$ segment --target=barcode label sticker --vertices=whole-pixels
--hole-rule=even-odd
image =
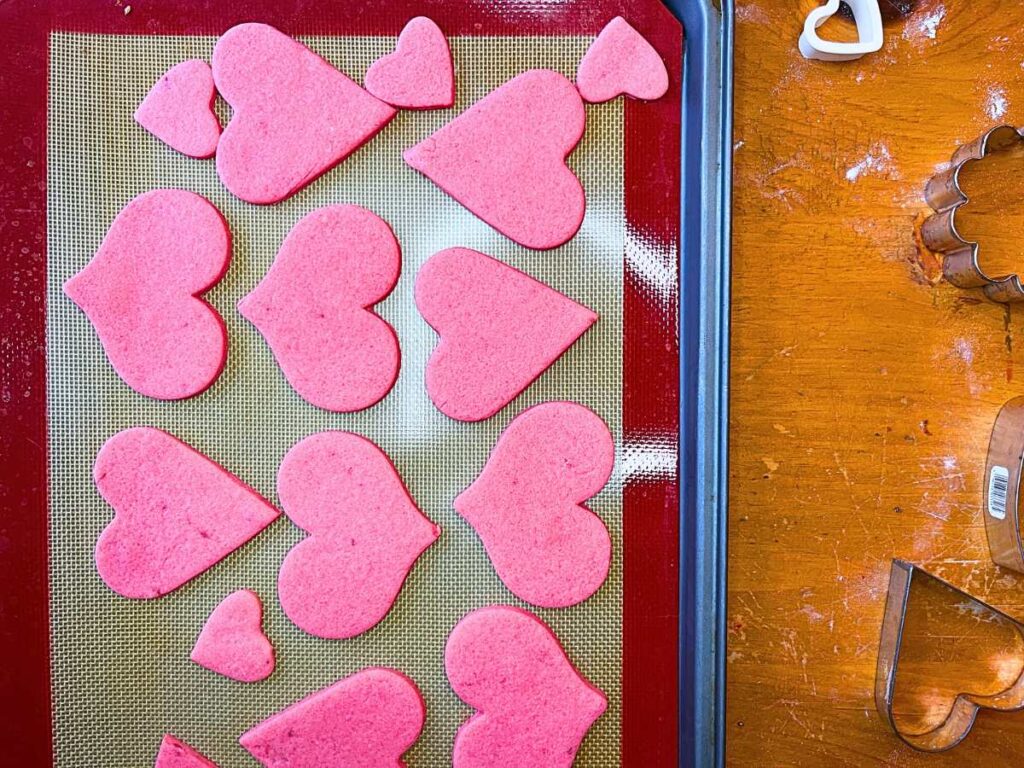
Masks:
[[[988,493],[988,512],[994,519],[1005,520],[1009,480],[1009,473],[1007,468],[998,465],[992,467],[989,478]]]

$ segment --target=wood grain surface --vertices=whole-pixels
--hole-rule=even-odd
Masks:
[[[940,280],[940,258],[920,247],[916,232],[928,210],[922,195],[925,183],[959,145],[999,122],[1024,123],[1024,3],[1001,0],[886,0],[885,46],[880,52],[846,64],[805,61],[795,45],[812,0],[741,0],[737,7],[729,553],[727,763],[733,766],[997,766],[1018,764],[1024,754],[1024,713],[983,713],[962,745],[942,755],[922,755],[901,744],[875,711],[873,693],[877,649],[892,557],[907,559],[1019,619],[1024,618],[1024,576],[994,566],[989,556],[981,509],[985,455],[992,422],[1003,401],[1024,393],[1024,306],[1010,308],[985,302],[978,291],[961,291]],[[980,163],[968,176],[978,195],[964,225],[981,241],[987,264],[1024,268],[1024,173],[1019,155],[995,164],[987,183]],[[949,677],[987,686],[998,671],[999,640],[992,640],[992,653],[944,653]],[[953,623],[935,638],[949,649],[974,636],[977,628]],[[840,19],[826,27],[835,36],[850,36],[852,25]]]

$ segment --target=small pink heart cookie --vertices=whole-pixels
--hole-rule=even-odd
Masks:
[[[192,661],[212,671],[241,682],[255,682],[268,678],[273,671],[275,664],[273,647],[262,629],[262,605],[258,595],[251,591],[242,589],[228,595],[214,610],[205,624],[195,644],[190,657]]]
[[[425,140],[403,152],[404,160],[475,214],[507,237],[531,249],[548,249],[564,244],[576,234],[583,220],[585,208],[584,188],[565,162],[581,138],[585,124],[585,109],[576,88],[561,73],[540,69],[526,72],[500,86]]]
[[[365,87],[372,95],[393,106],[406,109],[433,109],[451,107],[455,102],[455,84],[452,57],[448,41],[436,23],[425,17],[416,17],[409,21],[400,34],[395,51],[375,61],[365,75]]]
[[[622,94],[644,100],[654,100],[663,96],[668,90],[668,73],[662,58],[646,39],[621,17],[615,17],[601,32],[588,49],[579,66],[577,76],[577,86],[581,95],[589,103],[599,103],[608,101]]]
[[[219,768],[213,762],[184,742],[168,734],[163,737],[154,768]]]
[[[205,61],[193,59],[176,64],[156,82],[135,112],[134,118],[145,129],[172,148],[188,156],[200,159],[208,158],[214,155],[222,128],[212,108],[216,94],[211,68]]]
[[[287,453],[278,472],[278,493],[287,517],[311,535],[290,550],[281,567],[278,585],[282,609],[297,626],[315,636],[336,639],[353,637],[373,627],[386,615],[417,558],[437,539],[441,530],[423,515],[412,500],[390,459],[372,442],[354,433],[326,431],[303,439]]]
[[[534,605],[551,608],[571,606],[585,600],[601,586],[607,576],[611,554],[611,541],[603,521],[581,503],[598,493],[610,478],[614,463],[614,441],[605,423],[589,409],[571,402],[549,402],[530,408],[511,422],[499,439],[478,479],[455,500],[454,507],[477,531],[500,578],[515,595]]]
[[[460,727],[455,740],[452,762],[453,768],[571,768],[580,744],[591,726],[606,709],[606,697],[575,670],[552,631],[537,616],[510,606],[486,606],[467,615],[454,627],[445,649],[445,669],[453,690],[465,703],[478,711]]]
[[[293,194],[349,156],[392,119],[396,110],[373,96],[304,45],[266,24],[246,23],[229,29],[217,42],[212,57],[213,76],[218,90],[234,111],[217,148],[217,170],[225,186],[240,199],[259,204],[275,203]]]
[[[230,234],[222,215],[208,200],[186,190],[158,189],[136,197],[118,214],[92,261],[65,284],[64,291],[89,317],[115,370],[128,385],[144,395],[165,400],[183,399],[202,392],[219,376],[226,358],[227,338],[223,320],[199,295],[213,286],[226,272],[230,256]]]
[[[399,245],[387,223],[368,210],[354,205],[337,205],[316,210],[299,221],[286,238],[269,272],[255,289],[238,304],[239,312],[257,327],[269,343],[287,380],[302,397],[316,406],[335,412],[357,411],[373,405],[387,394],[397,378],[401,360],[398,340],[391,326],[369,309],[388,295],[399,277],[401,259]]]
[[[598,319],[595,313],[533,278],[482,253],[464,248],[452,248],[435,254],[422,266],[415,282],[415,300],[424,319],[440,334],[440,341],[426,368],[426,388],[433,401],[444,414],[463,421],[477,421],[494,415],[534,381]]]
[[[405,766],[402,756],[415,742],[422,729],[426,712],[423,700],[416,685],[400,672],[386,668],[368,668],[315,693],[262,722],[241,736],[239,742],[266,768],[320,768],[343,765],[347,768],[392,768]]]
[[[94,463],[94,481],[103,498],[114,508],[115,517],[98,538],[95,555],[98,572],[110,588],[127,598],[155,598],[173,591],[212,566],[260,532],[278,517],[279,512],[240,480],[191,447],[157,428],[141,427],[121,431],[105,442]]]

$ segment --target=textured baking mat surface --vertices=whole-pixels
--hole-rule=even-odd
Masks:
[[[534,253],[507,241],[402,163],[401,153],[507,79],[531,67],[550,67],[572,77],[589,38],[454,38],[458,101],[453,110],[401,113],[369,144],[302,192],[277,205],[261,207],[238,201],[220,183],[212,161],[194,161],[171,151],[135,124],[131,113],[162,72],[189,56],[209,59],[215,40],[208,37],[130,37],[57,33],[51,39],[48,145],[48,385],[52,656],[55,761],[61,767],[137,768],[151,764],[163,733],[175,733],[225,768],[257,765],[236,741],[251,725],[310,693],[371,664],[397,667],[415,680],[429,710],[422,736],[407,755],[409,766],[449,765],[454,732],[471,711],[449,690],[443,668],[443,648],[451,628],[469,610],[492,603],[521,604],[500,584],[475,533],[452,509],[453,498],[477,475],[497,437],[513,417],[533,404],[555,399],[575,399],[602,415],[621,446],[622,266],[626,232],[623,204],[621,100],[588,108],[587,132],[570,161],[587,191],[588,211],[579,235],[558,250]],[[161,427],[194,446],[276,504],[276,472],[282,456],[301,438],[326,429],[350,430],[371,438],[390,455],[422,510],[443,528],[441,539],[418,561],[389,615],[375,628],[354,640],[326,641],[304,634],[283,615],[275,591],[281,559],[303,534],[285,517],[216,566],[165,598],[148,601],[123,600],[104,585],[93,566],[93,544],[113,515],[91,480],[91,463],[105,439],[136,424]],[[115,375],[87,318],[62,294],[62,284],[89,261],[118,211],[133,197],[157,187],[180,187],[208,197],[226,217],[235,240],[230,270],[206,297],[228,324],[229,354],[224,372],[208,392],[180,403],[157,402],[134,392]],[[359,414],[331,414],[307,404],[289,388],[263,339],[234,309],[265,274],[289,228],[313,209],[336,202],[361,204],[388,220],[402,245],[403,273],[392,295],[377,307],[402,341],[402,370],[395,388],[381,403]],[[423,388],[423,370],[437,337],[416,311],[412,294],[415,272],[430,255],[452,245],[478,249],[531,274],[601,314],[599,322],[526,392],[494,418],[473,425],[454,422],[435,409]],[[619,763],[622,564],[621,473],[618,465],[609,485],[590,503],[611,531],[615,555],[608,580],[593,598],[568,610],[535,610],[556,632],[573,662],[609,699],[609,711],[592,727],[576,765],[613,766]],[[265,628],[278,653],[277,669],[268,681],[248,685],[227,680],[188,661],[192,644],[209,613],[229,591],[252,587],[265,602]],[[303,41],[359,82],[371,62],[391,49],[395,39],[323,37]]]

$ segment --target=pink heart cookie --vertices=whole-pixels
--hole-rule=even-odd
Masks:
[[[258,595],[251,591],[242,589],[228,595],[214,610],[203,627],[190,656],[192,661],[212,671],[241,682],[255,682],[268,678],[273,671],[275,664],[273,647],[262,629],[262,605]]]
[[[213,762],[184,742],[171,735],[167,734],[163,738],[156,760],[154,768],[219,768]]]
[[[189,191],[161,188],[136,197],[118,214],[92,261],[65,284],[64,291],[89,317],[115,370],[130,387],[147,396],[168,400],[190,397],[206,389],[219,376],[226,358],[227,338],[223,320],[199,295],[216,284],[227,270],[230,256],[230,235],[223,217],[209,201]]]
[[[342,765],[346,768],[372,768],[405,767],[402,756],[415,742],[423,727],[426,711],[422,698],[415,684],[399,672],[385,668],[368,668],[309,696],[257,725],[240,737],[239,742],[266,768],[323,768]]]
[[[311,535],[290,550],[281,567],[278,584],[281,606],[295,625],[316,636],[336,639],[353,637],[373,627],[387,614],[415,560],[438,538],[441,530],[423,515],[412,500],[390,459],[372,441],[348,432],[323,432],[303,439],[286,454],[278,473],[278,493],[287,517]]]
[[[211,68],[205,61],[192,59],[176,64],[156,82],[135,112],[134,118],[145,129],[172,148],[188,156],[200,159],[209,158],[215,153],[222,128],[212,108],[216,94]]]
[[[603,693],[588,683],[573,667],[552,631],[539,619],[526,611],[507,606],[488,606],[468,614],[454,627],[445,649],[445,669],[453,690],[465,703],[478,711],[460,727],[455,740],[452,762],[454,768],[571,768],[580,744],[589,729],[608,706]]]
[[[453,106],[455,97],[455,84],[452,57],[448,41],[436,23],[425,17],[416,17],[408,22],[399,36],[395,51],[380,58],[371,65],[365,76],[365,87],[372,95],[393,106],[406,109],[435,109]]]
[[[155,598],[171,592],[209,568],[256,535],[276,519],[280,513],[236,477],[189,446],[157,428],[142,427],[123,430],[106,441],[94,463],[94,480],[101,495],[114,509],[116,515],[97,540],[95,559],[100,576],[116,593],[129,598]]]
[[[226,188],[243,200],[259,204],[274,203],[292,195],[349,156],[391,120],[396,110],[374,97],[305,46],[266,24],[246,23],[229,29],[217,42],[212,59],[213,74],[217,89],[235,111],[217,147],[217,170]]]
[[[611,556],[611,541],[603,521],[581,503],[598,493],[609,479],[614,463],[614,441],[605,423],[589,409],[571,402],[548,402],[529,409],[513,420],[498,440],[480,476],[454,502],[455,509],[476,529],[502,582],[518,597],[535,605],[550,608],[571,606],[586,599],[600,587],[607,575]]]
[[[286,238],[269,272],[258,286],[238,304],[239,312],[257,327],[269,343],[287,380],[302,397],[316,406],[336,412],[358,411],[374,404],[386,395],[396,380],[400,365],[400,351],[394,329],[369,308],[389,295],[399,276],[401,258],[399,246],[388,224],[367,209],[352,205],[337,205],[316,210],[299,221]]]
[[[577,86],[581,95],[589,103],[599,103],[608,101],[622,94],[644,100],[654,100],[663,96],[668,90],[668,73],[662,58],[646,39],[621,17],[615,17],[601,32],[588,49],[579,66],[577,76]]]
[[[440,334],[440,342],[427,364],[426,388],[435,405],[446,415],[464,421],[476,421],[490,417],[506,405],[538,377],[598,319],[595,313],[529,276],[486,255],[466,248],[452,248],[435,254],[424,264],[416,278],[415,299],[423,318]]]
[[[541,69],[527,71],[499,87],[422,142],[406,150],[403,157],[410,166],[427,176],[457,201],[509,238],[529,248],[546,249],[561,245],[573,237],[582,223],[586,200],[580,183],[565,161],[578,143],[585,127],[585,110],[577,90],[561,73]]]

